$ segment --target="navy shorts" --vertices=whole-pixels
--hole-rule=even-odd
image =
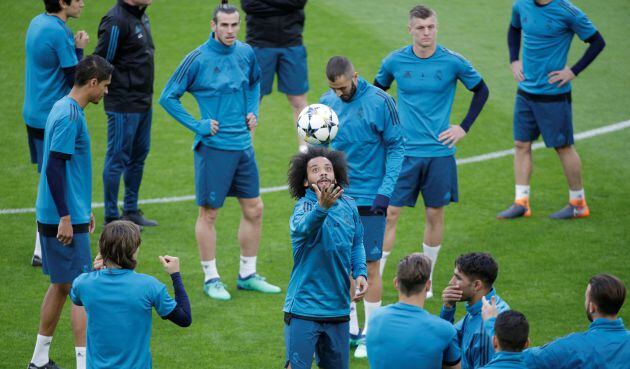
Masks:
[[[213,208],[221,208],[227,196],[242,198],[257,198],[260,194],[258,169],[253,148],[240,151],[234,151],[215,149],[199,143],[195,149],[194,154],[195,182],[197,206],[205,206]]]
[[[293,95],[301,95],[307,92],[309,88],[308,82],[307,59],[307,55],[306,48],[302,45],[284,48],[269,48],[253,47],[254,52],[261,69],[262,74],[261,89],[261,95],[267,95],[271,93],[276,72],[278,76],[278,90],[284,94]]]
[[[31,163],[37,164],[37,168],[38,172],[41,172],[41,167],[43,162],[44,140],[44,129],[39,129],[27,126],[27,132],[28,142],[30,154]]]
[[[440,157],[428,157],[430,158],[405,156],[397,183],[390,202],[390,205],[399,207],[404,206],[414,207],[416,203],[419,193],[422,193],[425,207],[439,208],[447,205],[451,202],[458,202],[457,168],[454,156]]]
[[[519,90],[516,96],[513,127],[515,141],[531,142],[537,140],[541,133],[546,147],[555,148],[573,145],[574,141],[573,132],[571,97],[570,93],[566,94],[545,96],[546,95],[532,95]]]
[[[74,231],[72,243],[68,245],[63,245],[56,237],[58,225],[46,224],[38,223],[38,230],[40,234],[40,240],[42,251],[42,270],[44,274],[49,276],[52,284],[71,284],[76,277],[83,273],[92,271],[92,260],[90,246],[90,242],[87,224],[73,225]]]
[[[349,322],[321,322],[306,320],[294,317],[287,319],[285,316],[285,324],[284,333],[285,337],[286,357],[285,369],[290,364],[292,369],[310,369],[312,364],[313,357],[315,354],[318,367],[325,369],[349,369],[349,354],[350,350],[349,339]]]
[[[369,210],[370,206],[360,206],[358,209],[363,227],[364,231],[363,240],[363,244],[365,249],[366,261],[371,262],[380,260],[382,256],[382,251],[386,222],[386,214],[375,213]]]

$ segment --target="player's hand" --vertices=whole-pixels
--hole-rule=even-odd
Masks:
[[[553,71],[548,74],[548,81],[551,85],[557,83],[557,88],[564,86],[576,77],[572,70],[568,67],[565,66],[563,70]]]
[[[79,30],[76,34],[74,38],[75,44],[75,48],[82,49],[86,47],[89,42],[89,36],[87,32],[83,30]]]
[[[212,136],[216,134],[218,132],[219,128],[219,122],[213,119],[205,119],[200,121],[200,126],[199,131],[196,132],[202,136],[208,136],[208,135]]]
[[[387,214],[387,209],[390,201],[389,197],[385,196],[386,195],[377,194],[370,209],[370,211],[376,214],[385,215]]]
[[[159,259],[166,272],[169,274],[173,274],[178,272],[180,271],[179,258],[177,257],[165,255],[163,256],[159,256]]]
[[[104,268],[105,266],[102,257],[100,253],[98,253],[93,262],[93,269],[96,270],[100,270]]]
[[[520,82],[522,82],[525,78],[523,71],[522,64],[523,63],[519,60],[514,60],[510,65],[515,81]]]
[[[485,321],[491,318],[496,318],[499,314],[496,302],[496,297],[492,295],[490,303],[483,295],[482,300],[482,317],[483,321]]]
[[[353,301],[358,301],[362,300],[368,289],[368,283],[365,277],[363,276],[359,276],[356,280],[355,285],[356,283],[356,288],[354,294]]]
[[[95,229],[95,218],[93,213],[91,213],[89,223],[89,233],[92,234],[94,233]]]
[[[249,130],[254,130],[257,126],[258,124],[256,115],[252,113],[249,113],[246,118],[246,122]]]
[[[451,148],[466,135],[466,131],[462,127],[458,125],[451,125],[450,128],[440,134],[437,138],[443,143],[441,144],[447,145]]]
[[[454,307],[457,302],[461,300],[463,293],[457,286],[453,285],[448,285],[444,290],[442,294],[442,299],[445,307],[450,308]]]
[[[70,215],[65,215],[67,216],[61,217],[58,227],[57,239],[64,245],[68,245],[71,244],[73,237],[73,230]]]
[[[311,185],[316,194],[318,199],[319,206],[324,209],[328,209],[334,205],[334,204],[344,192],[342,188],[331,183],[331,184],[322,190],[315,184]]]

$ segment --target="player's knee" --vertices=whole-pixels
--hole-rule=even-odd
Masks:
[[[527,153],[531,152],[531,142],[517,141],[519,140],[515,141],[515,150],[519,152]]]
[[[570,153],[574,151],[574,147],[571,145],[564,145],[566,146],[556,147],[555,149],[557,153],[561,154],[565,154]]]
[[[55,283],[57,284],[52,284],[52,288],[54,289],[57,294],[62,295],[68,295],[70,293],[71,287],[72,285],[68,283]]]
[[[303,95],[287,95],[288,100],[293,109],[300,109],[306,106],[307,104],[307,99],[306,94],[301,94]]]
[[[401,208],[399,207],[389,206],[387,210],[387,225],[390,226],[394,226],[396,223],[398,219],[401,212]]]
[[[208,207],[200,207],[199,215],[198,219],[202,222],[206,224],[211,225],[215,224],[217,216],[218,216],[218,209],[216,209]]]
[[[377,278],[380,278],[380,260],[376,260],[378,261],[368,261],[367,263],[368,275],[368,283],[373,280]]]
[[[263,216],[264,205],[261,199],[258,199],[258,201],[243,207],[243,213],[244,217],[251,221],[261,221]]]

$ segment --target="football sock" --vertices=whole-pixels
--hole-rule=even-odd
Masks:
[[[585,200],[585,196],[584,189],[579,189],[581,190],[573,191],[574,190],[569,190],[570,200],[573,201],[580,201]]]
[[[39,231],[36,231],[36,237],[35,242],[34,255],[41,257],[42,253],[41,251],[41,247]]]
[[[382,301],[372,302],[364,301],[365,319],[363,332],[361,334],[366,335],[368,330],[368,325],[369,319],[374,311],[377,309],[381,307]]]
[[[31,361],[34,364],[39,367],[46,365],[49,361],[49,351],[52,339],[52,336],[44,336],[38,334],[36,343],[33,355]]]
[[[515,185],[515,200],[518,200],[524,198],[529,198],[530,192],[530,186],[528,185]]]
[[[86,347],[75,347],[76,361],[76,368],[79,369],[86,369]]]
[[[357,314],[356,307],[356,303],[351,301],[350,312],[349,333],[352,335],[358,335],[359,333],[359,327]]]
[[[255,256],[247,257],[242,255],[240,256],[240,260],[239,277],[244,278],[256,273],[256,262],[257,256]]]
[[[212,259],[214,260],[205,261],[201,261],[201,263],[204,273],[204,282],[207,282],[209,280],[216,278],[220,278],[216,265],[216,259]]]
[[[423,244],[423,253],[429,257],[431,261],[431,268],[430,279],[432,282],[432,278],[435,265],[437,261],[439,252],[441,248],[441,245],[434,246],[430,246],[424,243]]]
[[[382,257],[381,257],[379,266],[381,277],[383,274],[383,273],[388,256],[392,253],[391,252],[383,251],[382,253]]]

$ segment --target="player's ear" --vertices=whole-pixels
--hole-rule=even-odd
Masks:
[[[524,350],[525,349],[529,347],[530,347],[530,345],[531,343],[529,338],[528,338],[524,346]]]
[[[432,285],[432,281],[431,280],[427,280],[425,287],[425,289],[427,292],[431,290]]]
[[[496,333],[493,337],[492,341],[493,347],[496,353],[496,351],[497,351],[499,347],[498,346],[498,340],[496,336]]]
[[[393,280],[394,287],[397,291],[398,289],[398,281],[397,277],[394,277]]]

